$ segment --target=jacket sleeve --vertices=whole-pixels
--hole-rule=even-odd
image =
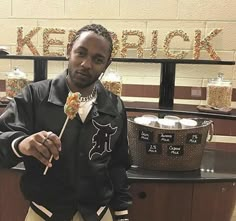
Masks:
[[[13,141],[17,138],[22,137],[29,135],[32,128],[33,117],[32,104],[32,98],[29,86],[27,86],[23,91],[10,101],[5,110],[0,117],[0,168],[10,168],[18,164],[23,159],[18,157],[14,152],[11,146]]]
[[[127,135],[127,118],[123,102],[118,98],[120,103],[120,113],[122,117],[123,124],[123,128],[121,128],[121,133],[115,149],[112,154],[112,159],[110,165],[110,176],[113,184],[114,192],[113,197],[110,203],[110,207],[113,212],[114,210],[114,215],[121,214],[121,215],[126,213],[129,206],[132,202],[132,199],[129,190],[128,180],[126,172],[129,169],[130,165],[130,160],[128,144]]]

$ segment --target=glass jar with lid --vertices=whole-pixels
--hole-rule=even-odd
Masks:
[[[6,97],[10,99],[17,95],[27,84],[27,78],[25,73],[21,71],[20,71],[18,67],[15,67],[13,71],[7,74],[6,85]]]
[[[207,86],[207,105],[211,107],[218,108],[229,108],[231,107],[232,93],[232,82],[224,79],[224,75],[223,73],[219,73],[217,78],[209,80]]]
[[[108,90],[119,96],[121,96],[122,90],[122,79],[121,75],[117,72],[111,69],[109,71],[105,73],[101,80],[104,87]]]

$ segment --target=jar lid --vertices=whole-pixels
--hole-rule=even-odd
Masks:
[[[102,80],[105,81],[120,82],[121,80],[121,75],[117,72],[112,69],[109,70],[109,71],[104,74],[106,75],[104,75]]]
[[[218,73],[217,78],[211,79],[209,79],[208,84],[218,86],[229,86],[233,83],[229,80],[225,80],[224,78],[224,74],[222,73]]]
[[[26,78],[26,74],[24,72],[20,71],[18,67],[15,67],[13,71],[9,73],[8,72],[8,77],[13,77],[22,78]]]

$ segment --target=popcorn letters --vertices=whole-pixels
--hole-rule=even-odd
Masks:
[[[35,27],[26,34],[23,33],[23,27],[17,27],[17,40],[16,55],[22,55],[24,47],[28,47],[28,48],[33,55],[41,55],[37,49],[38,44],[34,45],[32,39],[37,37],[37,36],[41,30],[43,33],[43,40],[42,38],[43,46],[42,55],[47,56],[63,56],[64,54],[61,48],[66,48],[67,43],[70,42],[75,34],[76,30],[68,30],[56,28],[47,28]],[[158,30],[153,30],[151,36],[151,43],[150,48],[148,45],[144,45],[145,41],[145,37],[142,31],[136,30],[123,30],[122,32],[121,39],[119,40],[116,33],[110,31],[114,46],[113,48],[112,57],[119,56],[123,57],[123,58],[127,57],[127,50],[136,50],[136,55],[139,59],[144,57],[144,48],[150,50],[149,54],[150,58],[157,58],[158,34]],[[210,41],[217,36],[223,29],[213,29],[207,36],[203,37],[201,31],[202,30],[195,30],[193,42],[193,59],[198,60],[200,57],[200,53],[202,50],[206,50],[210,57],[214,60],[220,60],[220,58],[217,54]],[[181,37],[183,41],[190,41],[188,34],[181,30],[172,30],[167,34],[163,43],[163,50],[167,58],[184,59],[189,52],[186,51],[172,52],[171,53],[170,44],[173,38],[177,37]],[[68,35],[66,36],[60,36],[62,39],[67,38],[67,42],[58,39],[54,39],[50,36],[56,34],[57,36],[62,35]],[[50,47],[54,49],[54,52],[50,51]]]

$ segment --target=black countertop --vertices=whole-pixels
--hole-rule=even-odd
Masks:
[[[133,167],[127,172],[130,183],[139,182],[162,182],[175,183],[192,182],[196,183],[225,182],[236,182],[236,151],[231,151],[211,149],[205,149],[200,169],[193,171],[184,171],[178,172],[168,171],[154,171],[137,168]],[[24,170],[24,164],[20,164],[12,169]]]
[[[206,149],[204,153],[200,169],[192,171],[183,171],[179,172],[173,171],[154,171],[133,167],[128,171],[128,175],[130,182],[167,182],[171,183],[194,182],[202,183],[207,182],[236,182],[236,152],[228,151],[224,150]]]

